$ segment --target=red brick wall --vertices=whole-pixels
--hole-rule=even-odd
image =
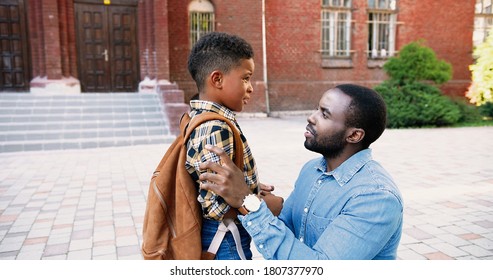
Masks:
[[[44,62],[44,51],[43,53],[44,45],[42,23],[41,17],[42,18],[41,1],[36,1],[34,2],[28,2],[26,10],[27,10],[27,14],[28,22],[30,48],[31,52],[32,70],[32,76],[35,77],[40,76],[44,76],[45,72],[46,66]]]
[[[261,1],[237,1],[232,4],[231,1],[223,0],[210,0],[215,9],[216,31],[225,32],[239,35],[249,42],[254,49],[255,55],[255,71],[253,79],[254,93],[252,100],[244,110],[246,112],[260,112],[265,111],[265,101],[262,68],[262,30],[261,11],[262,13]],[[170,59],[171,81],[179,83],[180,89],[185,90],[185,101],[188,102],[193,95],[197,93],[196,86],[189,74],[187,68],[188,55],[190,51],[188,27],[188,5],[189,1],[169,1],[169,6],[170,32]]]
[[[187,100],[197,91],[194,83],[187,71],[187,62],[188,54],[190,50],[189,46],[188,31],[188,5],[189,1],[172,1],[170,0],[168,5],[169,15],[170,52],[169,56],[170,62],[170,70],[171,74],[170,77],[171,81],[179,83],[180,89],[185,90]]]
[[[59,79],[70,76],[77,77],[77,72],[74,12],[72,0],[46,0],[42,1],[27,1],[27,9],[29,29],[29,36],[31,55],[33,77],[46,77],[49,79]]]
[[[46,53],[45,57],[46,71],[46,75],[48,79],[58,79],[62,78],[61,63],[60,35],[59,32],[59,17],[57,5],[57,0],[43,0],[42,15],[43,27],[45,31],[43,35],[45,36],[44,43],[44,49]]]
[[[366,22],[367,18],[366,7],[366,0],[353,0],[353,21],[352,36],[353,44],[352,49],[356,51],[353,55],[353,68],[322,68],[321,50],[321,25],[320,20],[321,2],[317,0],[298,1],[294,0],[270,0],[268,4],[267,16],[268,20],[268,52],[267,56],[268,62],[269,86],[271,111],[284,110],[305,110],[314,108],[323,92],[339,83],[352,82],[368,85],[372,85],[386,77],[381,69],[368,69],[366,59],[367,31]]]
[[[353,68],[321,68],[320,41],[320,0],[299,1],[295,0],[269,0],[267,14],[268,22],[268,65],[270,101],[271,110],[312,109],[317,103],[319,98],[324,91],[338,83],[352,82],[372,86],[387,78],[385,72],[378,68],[368,68],[366,52],[367,44],[367,0],[353,0],[353,9],[352,48],[355,52],[352,58]],[[438,57],[452,64],[453,70],[453,79],[442,87],[447,94],[463,96],[471,79],[468,65],[472,63],[472,28],[474,20],[474,0],[460,1],[448,1],[444,0],[432,1],[400,0],[398,4],[398,21],[403,22],[397,28],[397,50],[409,42],[422,38],[426,39],[430,47],[434,49]]]
[[[158,79],[163,79],[170,80],[169,59],[170,55],[169,46],[169,28],[167,8],[167,4],[168,0],[162,0],[160,1],[154,1],[154,23],[155,25],[154,32],[156,55],[156,61],[158,70],[157,75]]]
[[[451,1],[442,0],[438,1],[427,1],[399,0],[400,11],[398,19],[404,23],[399,29],[399,45],[401,46],[412,41],[420,39],[424,39],[427,46],[431,47],[436,53],[438,58],[451,63],[453,70],[453,79],[442,87],[447,94],[457,96],[463,96],[469,85],[471,76],[468,66],[473,63],[472,52],[473,48],[472,35],[474,24],[474,10],[475,0]]]
[[[320,22],[321,0],[266,0],[267,54],[270,111],[313,109],[323,92],[336,84],[350,82],[372,86],[387,78],[381,68],[369,68],[366,54],[367,42],[367,0],[353,0],[352,47],[354,51],[351,68],[323,68],[320,51]],[[440,57],[453,65],[453,80],[442,87],[448,94],[463,96],[470,82],[470,73],[468,67],[472,62],[472,35],[474,19],[474,0],[452,1],[398,0],[399,11],[396,44],[397,50],[411,41],[423,39]],[[188,1],[178,0],[140,0],[139,5],[139,40],[141,79],[147,76],[178,83],[179,88],[185,91],[185,103],[196,93],[196,88],[187,70],[187,58],[190,50],[188,36]],[[67,75],[77,76],[73,4],[72,0],[27,1],[29,33],[33,77],[46,76],[51,79],[57,79]],[[255,52],[255,63],[254,88],[256,95],[252,103],[246,107],[245,112],[266,112],[266,104],[263,80],[262,33],[262,1],[242,1],[210,0],[215,7],[216,30],[237,34],[251,43]],[[71,34],[65,35],[66,30]]]

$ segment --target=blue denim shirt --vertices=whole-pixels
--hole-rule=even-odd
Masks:
[[[399,190],[391,177],[380,164],[372,160],[370,148],[357,153],[331,172],[326,172],[326,162],[324,158],[314,159],[305,164],[300,173],[293,191],[285,202],[279,219],[272,215],[263,201],[260,210],[238,217],[253,239],[259,252],[267,259],[396,259],[398,245],[401,237],[403,217],[403,203]]]

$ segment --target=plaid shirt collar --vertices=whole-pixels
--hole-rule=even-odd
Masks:
[[[226,107],[214,102],[201,100],[191,100],[190,103],[191,108],[195,111],[199,111],[192,115],[193,116],[200,112],[201,111],[208,111],[217,113],[224,116],[229,119],[233,121],[236,121],[234,112]]]

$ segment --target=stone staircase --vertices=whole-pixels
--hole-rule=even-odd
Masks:
[[[25,93],[0,93],[0,152],[36,151],[41,150],[77,149],[148,144],[171,143],[175,137],[168,123],[162,102],[162,94],[143,93],[110,93],[106,94],[86,93],[75,95],[44,95]]]

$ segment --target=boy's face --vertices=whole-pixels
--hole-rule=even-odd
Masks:
[[[251,78],[253,74],[254,70],[254,63],[253,59],[243,59],[238,67],[234,68],[230,71],[223,75],[222,86],[222,91],[220,95],[221,103],[233,111],[239,112],[243,110],[243,106],[247,104],[251,96],[253,89],[251,82]]]

